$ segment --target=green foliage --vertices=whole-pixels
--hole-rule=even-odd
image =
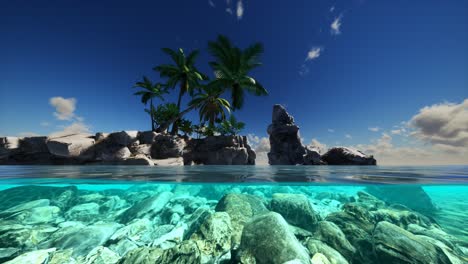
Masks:
[[[153,104],[153,98],[157,98],[164,101],[163,94],[167,93],[167,91],[163,85],[159,83],[154,84],[145,76],[143,76],[143,80],[136,83],[134,87],[136,88],[140,88],[142,89],[138,91],[133,94],[136,95],[141,96],[141,102],[146,105],[149,100],[150,104],[150,107],[151,111],[149,112],[151,117],[152,125],[152,130],[155,130],[155,122],[153,112],[154,107]]]
[[[182,119],[178,121],[179,123],[179,128],[184,134],[185,135],[189,135],[193,133],[194,131],[194,126],[193,126],[191,121],[186,119]]]
[[[242,108],[246,91],[257,96],[266,95],[268,94],[267,90],[256,80],[252,77],[248,75],[250,71],[261,65],[259,58],[263,51],[263,45],[260,43],[256,43],[242,50],[239,48],[234,46],[226,36],[219,35],[217,41],[210,41],[208,45],[209,52],[217,59],[209,63],[215,73],[216,79],[210,82],[209,86],[224,90],[229,88],[231,92],[232,109],[234,110]]]
[[[221,121],[217,129],[220,134],[223,135],[236,135],[240,133],[245,127],[245,123],[238,121],[237,120],[234,115],[231,115],[229,119],[230,120],[225,120]]]
[[[156,108],[152,107],[151,110],[145,109],[146,112],[153,116],[154,123],[157,125],[160,125],[170,120],[178,115],[179,111],[176,104],[172,103],[165,103],[167,104],[162,104],[160,105]]]
[[[207,121],[212,128],[217,120],[225,120],[226,116],[226,112],[230,113],[230,106],[229,102],[225,99],[219,97],[220,93],[219,89],[208,87],[204,87],[203,92],[196,95],[189,104],[189,105],[198,107],[199,113],[200,121],[204,122]]]

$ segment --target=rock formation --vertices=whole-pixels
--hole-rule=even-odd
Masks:
[[[85,134],[74,134],[51,138],[45,137],[29,137],[25,138],[9,137],[0,137],[0,164],[84,164],[146,165],[189,165],[193,164],[216,165],[255,165],[255,153],[248,144],[245,136],[213,136],[202,139],[195,139],[158,133],[151,131],[121,131],[112,133],[99,133],[95,135]]]
[[[347,147],[336,147],[332,148],[322,155],[318,149],[314,147],[305,146],[301,143],[301,139],[299,133],[299,128],[294,122],[294,118],[287,112],[283,106],[277,104],[273,106],[272,122],[267,129],[270,142],[270,152],[268,153],[269,165],[327,165],[376,165],[376,161],[373,157],[365,154],[358,150]]]

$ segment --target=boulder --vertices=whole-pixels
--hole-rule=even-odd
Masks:
[[[110,134],[108,133],[98,132],[94,135],[96,136],[94,137],[96,142],[100,142],[107,139],[108,138]]]
[[[264,214],[268,212],[261,199],[256,196],[244,194],[238,194],[230,193],[232,194],[227,194],[221,198],[216,206],[215,210],[219,212],[224,212],[228,213],[230,217],[233,230],[233,241],[234,245],[238,245],[241,237],[243,228],[246,223],[254,216]]]
[[[216,212],[205,219],[204,223],[200,227],[191,237],[190,239],[195,241],[200,249],[202,258],[204,263],[217,263],[219,259],[231,250],[231,242],[232,230],[230,216],[225,212]]]
[[[82,264],[113,264],[117,263],[120,259],[119,255],[108,248],[103,246],[99,246],[90,251],[89,253],[86,257],[83,262],[85,262]]]
[[[49,151],[52,155],[63,158],[73,158],[85,160],[90,160],[94,158],[94,152],[88,150],[94,145],[95,141],[90,135],[86,134],[73,134],[75,135],[62,136],[64,137],[50,138],[48,139],[46,144]]]
[[[112,147],[106,148],[99,154],[98,155],[98,159],[99,159],[105,162],[112,162],[121,161],[130,158],[131,154],[131,153],[128,147],[114,146],[110,146]]]
[[[41,207],[31,208],[30,210],[24,211],[14,217],[23,224],[32,225],[51,223],[56,222],[59,218],[61,211],[59,207],[53,206],[45,206]]]
[[[249,258],[249,256],[253,257],[258,264],[264,263],[279,264],[296,259],[300,263],[307,264],[310,260],[308,252],[299,242],[291,231],[287,223],[281,215],[274,212],[269,213],[257,216],[246,224],[243,231],[240,247],[240,258]]]
[[[318,221],[318,217],[314,211],[308,199],[305,195],[301,194],[279,193],[273,194],[270,207],[272,211],[276,212],[282,215],[288,223],[305,229],[310,231],[313,230]]]
[[[155,214],[161,211],[165,205],[169,202],[173,195],[171,192],[163,192],[154,196],[147,198],[140,202],[134,205],[128,209],[119,216],[119,221],[124,224],[129,222],[134,219],[143,217],[146,215],[150,215]]]
[[[139,144],[141,145],[133,146],[130,149],[130,150],[132,154],[136,156],[137,155],[143,155],[147,157],[151,157],[151,151],[152,145],[150,144]]]
[[[163,134],[158,134],[155,138],[151,150],[151,157],[155,159],[162,159],[179,157],[183,157],[183,151],[185,147],[185,140],[176,136],[169,135]]]
[[[138,165],[149,166],[153,166],[155,165],[153,161],[144,155],[138,154],[140,155],[133,156],[126,159],[122,160],[117,163],[120,165]]]
[[[0,137],[0,160],[4,159],[8,159],[10,155],[11,155],[19,149],[20,143],[20,138],[16,137]]]
[[[320,253],[324,255],[328,259],[331,264],[347,264],[349,263],[338,251],[319,240],[313,239],[311,238],[306,241],[305,245],[309,251],[310,254],[313,255]]]
[[[0,262],[3,263],[16,257],[20,251],[20,249],[18,248],[9,247],[7,248],[0,248]]]
[[[356,251],[354,247],[347,239],[345,235],[338,226],[331,222],[325,221],[320,221],[317,225],[317,227],[314,233],[314,238],[326,243],[335,249],[348,259],[352,259],[353,255]]]
[[[159,134],[153,131],[143,131],[138,133],[138,139],[140,142],[140,144],[149,144],[149,145],[153,144],[156,138]]]
[[[128,146],[132,144],[133,142],[137,140],[138,136],[138,131],[122,131],[118,132],[114,132],[109,134],[109,138],[112,143],[121,146]]]
[[[154,247],[139,247],[130,251],[123,257],[119,263],[122,264],[148,264],[161,263],[160,258],[164,251],[163,249]]]
[[[358,150],[352,148],[344,147],[335,147],[330,149],[322,156],[322,160],[329,165],[376,165],[376,161],[373,156],[369,156]]]
[[[99,218],[100,215],[99,210],[99,205],[96,203],[83,203],[85,204],[80,204],[73,207],[65,213],[65,218],[70,221],[92,222],[96,222]]]
[[[303,157],[303,164],[306,165],[321,165],[325,164],[321,159],[320,151],[318,149],[314,148],[310,148],[306,146],[305,149],[305,153]]]
[[[238,136],[210,136],[202,139],[191,139],[189,142],[183,157],[184,157],[184,163],[190,165],[191,163],[209,165],[255,165],[255,153],[248,144],[246,137]]]
[[[373,237],[374,241],[374,249],[377,255],[377,257],[380,263],[406,263],[410,264],[437,263],[451,263],[445,254],[431,244],[407,231],[395,225],[385,221],[383,221],[378,223],[375,229]]]
[[[56,250],[55,248],[49,248],[51,249],[46,249],[33,251],[25,253],[11,260],[4,263],[5,264],[27,264],[25,263],[32,264],[42,264],[46,262],[49,257],[50,254]]]
[[[270,152],[268,153],[269,165],[289,165],[304,164],[304,155],[306,154],[306,150],[301,141],[299,134],[299,127],[294,122],[294,118],[290,115],[287,112],[283,106],[276,104],[273,108],[272,121],[267,130],[270,142]]]

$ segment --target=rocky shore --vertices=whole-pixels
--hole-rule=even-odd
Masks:
[[[447,233],[430,217],[400,204],[393,204],[381,200],[361,189],[354,192],[317,192],[311,186],[243,185],[216,185],[142,184],[123,189],[84,190],[74,187],[21,186],[0,191],[0,262],[12,264],[36,263],[41,264],[141,264],[158,263],[162,264],[183,263],[187,264],[220,263],[322,264],[373,263],[467,263],[468,243]]]
[[[94,135],[86,134],[75,134],[58,137],[27,137],[23,138],[11,137],[0,138],[0,164],[82,164],[147,165],[190,165],[194,164],[215,165],[255,165],[255,153],[247,142],[247,138],[243,136],[215,136],[199,139],[158,133],[150,131],[122,131],[111,133],[98,133]]]

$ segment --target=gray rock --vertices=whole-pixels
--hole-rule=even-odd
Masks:
[[[128,165],[132,166],[136,165],[143,166],[153,166],[155,165],[153,161],[144,155],[139,154],[139,155],[134,156],[120,161],[117,163],[120,165]]]
[[[119,218],[120,223],[127,223],[134,219],[143,217],[146,215],[153,215],[161,211],[165,205],[169,202],[173,195],[171,192],[163,192],[154,196],[147,198],[131,207],[124,212],[122,214]]]
[[[59,216],[60,216],[61,211],[59,207],[53,206],[45,206],[41,207],[37,207],[23,212],[15,218],[20,218],[21,223],[29,225],[35,225],[39,224],[52,223],[57,221]]]
[[[354,247],[347,239],[345,235],[338,226],[331,222],[325,221],[321,221],[317,223],[317,227],[314,233],[314,238],[326,243],[339,252],[347,259],[353,259],[353,254],[357,251]]]
[[[376,161],[373,156],[369,156],[358,150],[346,147],[335,147],[330,149],[320,158],[329,165],[376,165]]]
[[[128,146],[137,140],[138,135],[138,131],[122,131],[118,132],[110,133],[109,136],[110,141],[114,144],[122,146]]]
[[[102,141],[107,139],[109,135],[109,133],[97,132],[95,135],[95,141],[98,142]]]
[[[321,156],[320,153],[318,149],[310,148],[306,146],[305,149],[305,153],[303,157],[303,164],[306,165],[321,165],[326,164],[321,160]]]
[[[276,212],[282,215],[288,223],[305,229],[310,231],[313,230],[318,221],[318,217],[314,211],[308,199],[305,195],[301,194],[280,193],[276,193],[272,195],[271,206],[271,210]]]
[[[147,157],[151,157],[151,151],[152,145],[150,144],[139,144],[141,145],[133,146],[130,149],[131,153],[135,156],[139,155],[143,155]]]
[[[74,158],[84,160],[90,160],[94,158],[94,151],[90,151],[90,148],[95,144],[95,140],[91,136],[87,134],[73,134],[75,135],[62,136],[64,137],[50,138],[48,139],[46,144],[49,151],[52,155],[63,158]]]
[[[273,106],[272,123],[268,128],[267,131],[269,135],[270,143],[270,152],[268,153],[269,165],[289,165],[304,164],[304,156],[306,153],[305,147],[302,145],[299,134],[299,127],[294,122],[294,118],[288,114],[283,106],[277,104]]]
[[[16,214],[23,211],[27,211],[37,207],[42,207],[51,205],[50,204],[50,200],[48,199],[38,199],[40,200],[35,200],[20,204],[16,206],[12,207],[0,212],[0,219],[3,218],[7,218],[12,215]]]
[[[233,230],[233,241],[234,245],[238,245],[241,237],[243,228],[246,223],[254,216],[264,214],[269,212],[264,205],[262,200],[256,196],[244,194],[236,194],[232,193],[226,195],[220,200],[216,206],[215,210],[219,212],[227,212],[231,218],[231,222]]]
[[[374,237],[374,249],[377,255],[378,260],[382,263],[409,263],[413,264],[434,263],[451,263],[449,259],[443,253],[439,251],[431,244],[401,228],[388,222],[383,221],[378,223],[375,229],[373,239]]]
[[[110,162],[121,161],[130,158],[131,154],[131,153],[128,147],[111,147],[104,149],[98,156],[102,161],[106,162]]]
[[[151,149],[151,157],[155,159],[161,159],[181,157],[183,156],[183,151],[186,145],[185,140],[176,136],[169,135],[163,134],[158,134],[156,137]]]
[[[76,260],[72,257],[73,249],[67,249],[65,250],[59,250],[52,253],[48,260],[47,264],[78,264]]]
[[[138,139],[140,142],[140,144],[149,144],[149,145],[153,144],[157,135],[159,135],[159,134],[153,131],[144,131],[138,133]]]
[[[0,160],[4,159],[8,159],[10,155],[11,155],[17,151],[19,151],[18,150],[20,146],[20,138],[16,137],[0,137]]]
[[[108,248],[102,246],[98,246],[89,252],[85,259],[83,264],[113,264],[117,263],[120,259],[119,255]]]
[[[240,248],[241,259],[249,255],[255,258],[256,263],[262,263],[281,264],[285,262],[297,259],[301,263],[309,263],[309,255],[307,251],[299,242],[290,230],[288,225],[281,215],[275,212],[271,212],[256,217],[247,223],[244,228]]]
[[[164,250],[160,248],[150,247],[140,247],[130,251],[123,257],[119,263],[120,264],[150,264],[161,263],[160,260],[162,254],[163,254]]]
[[[19,248],[15,248],[9,247],[7,248],[0,248],[0,262],[3,263],[16,257],[20,251],[20,249]]]

